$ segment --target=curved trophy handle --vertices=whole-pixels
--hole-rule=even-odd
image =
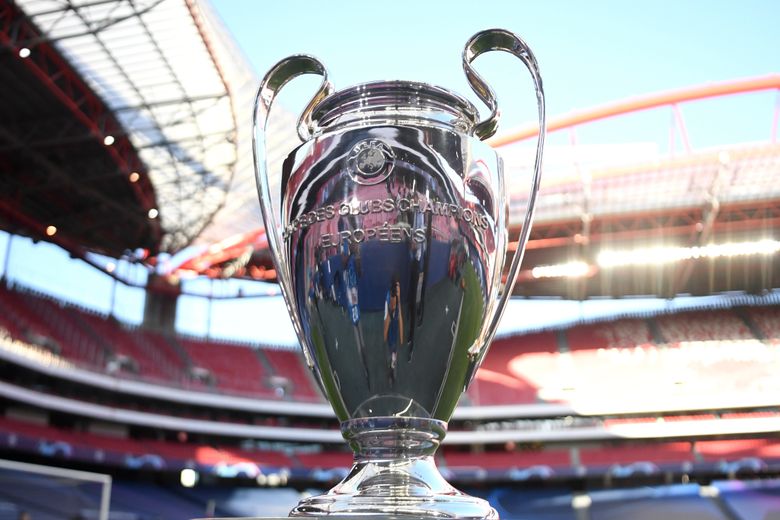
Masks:
[[[253,115],[252,140],[255,174],[261,209],[270,251],[285,302],[292,319],[295,331],[300,341],[305,345],[305,338],[298,314],[291,306],[294,297],[291,280],[289,276],[289,263],[284,250],[280,231],[280,224],[273,210],[273,201],[269,187],[265,138],[270,108],[275,98],[287,82],[303,74],[314,74],[322,76],[322,82],[317,92],[304,110],[298,122],[297,130],[299,138],[305,142],[310,138],[314,130],[311,115],[313,107],[333,91],[333,85],[328,81],[327,72],[323,64],[313,57],[305,55],[294,55],[280,61],[270,69],[261,82],[256,96]],[[307,348],[303,349],[307,364],[314,366]]]
[[[539,125],[539,131],[532,183],[527,210],[513,259],[509,271],[507,281],[487,330],[486,338],[490,340],[494,335],[507,302],[512,292],[530,233],[538,190],[540,186],[542,157],[546,131],[545,102],[542,82],[537,61],[528,45],[518,36],[506,30],[500,29],[490,29],[475,34],[467,43],[463,53],[463,67],[471,87],[491,111],[490,116],[475,127],[475,135],[481,139],[486,139],[496,132],[500,115],[494,92],[479,74],[471,66],[472,61],[483,53],[497,50],[507,52],[517,57],[525,64],[533,79],[537,98]]]

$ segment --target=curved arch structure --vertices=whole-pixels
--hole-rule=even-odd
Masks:
[[[780,89],[780,74],[773,74],[764,76],[731,81],[707,84],[632,98],[552,118],[547,125],[548,133],[608,118],[629,114],[634,112],[709,98],[754,92],[758,91]],[[530,125],[493,138],[488,141],[493,147],[503,147],[535,136],[538,132],[538,126]],[[774,120],[775,128],[777,125],[777,116]]]

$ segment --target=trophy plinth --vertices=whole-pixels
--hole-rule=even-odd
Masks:
[[[342,426],[342,431],[355,453],[355,463],[349,475],[326,494],[305,499],[291,512],[291,516],[332,515],[382,515],[391,510],[394,515],[448,518],[476,518],[498,519],[497,513],[486,501],[462,493],[453,487],[440,475],[433,457],[445,433],[446,423],[437,420],[413,418],[379,418],[375,419],[356,419],[348,421]]]
[[[365,83],[333,93],[322,63],[309,56],[293,56],[278,63],[262,80],[256,103],[254,143],[259,194],[270,247],[282,291],[308,365],[341,422],[343,435],[356,454],[350,474],[326,494],[302,500],[290,516],[361,516],[451,518],[498,518],[496,512],[486,501],[465,495],[448,484],[437,470],[433,456],[445,434],[448,420],[484,357],[515,280],[530,227],[535,197],[539,184],[544,115],[541,82],[534,57],[523,41],[508,31],[492,30],[476,34],[464,50],[464,69],[472,87],[493,112],[483,122],[472,103],[451,91],[423,83],[396,81]],[[508,248],[507,231],[508,206],[501,161],[493,149],[480,141],[494,134],[499,113],[491,90],[469,65],[478,55],[491,50],[508,51],[523,60],[536,83],[541,130],[528,211],[505,285],[501,283]],[[274,213],[264,157],[265,126],[272,101],[286,82],[303,73],[323,76],[322,86],[300,118],[298,129],[302,144],[290,152],[282,167],[281,207]]]

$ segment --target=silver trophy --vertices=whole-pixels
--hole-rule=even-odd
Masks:
[[[311,56],[295,55],[278,62],[263,78],[256,99],[253,131],[256,174],[262,213],[280,286],[307,363],[341,423],[341,431],[355,453],[354,464],[346,478],[325,494],[306,498],[291,511],[290,516],[350,515],[407,516],[446,518],[499,518],[488,502],[465,494],[450,486],[437,470],[433,456],[444,436],[454,408],[482,362],[514,285],[529,232],[538,188],[545,128],[544,97],[537,63],[529,47],[513,33],[495,28],[475,34],[466,44],[462,61],[469,84],[492,113],[482,122],[473,104],[451,91],[428,84],[405,81],[370,82],[334,92],[323,65]],[[507,51],[522,60],[535,82],[540,128],[528,208],[505,284],[501,280],[508,247],[508,206],[500,157],[482,141],[495,133],[499,114],[493,91],[470,65],[480,54],[493,50]],[[302,74],[322,75],[321,87],[301,115],[297,128],[302,144],[290,152],[282,167],[280,209],[274,210],[265,157],[266,122],[273,100],[288,81]]]

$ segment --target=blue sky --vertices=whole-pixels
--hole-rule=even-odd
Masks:
[[[463,76],[460,55],[466,40],[479,30],[498,26],[514,31],[527,41],[537,56],[544,79],[549,115],[556,115],[638,95],[708,83],[780,72],[780,29],[780,1],[661,1],[645,2],[585,1],[414,2],[405,0],[390,2],[256,2],[252,0],[211,0],[215,8],[260,76],[278,60],[293,53],[315,54],[325,64],[337,89],[370,80],[405,79],[428,82],[458,91],[476,102]],[[477,68],[495,88],[504,112],[504,130],[536,117],[530,82],[520,63],[504,53],[491,53],[478,59]],[[747,96],[738,103],[719,101],[719,108],[727,111],[730,126],[744,129],[744,140],[765,139],[769,131],[775,92]],[[706,116],[710,110],[709,101],[684,107],[694,145],[706,146],[719,140]],[[609,122],[582,130],[592,140],[637,138],[632,132],[616,132]],[[668,114],[639,116],[636,126],[668,124]],[[758,118],[766,118],[765,125],[755,124]]]

